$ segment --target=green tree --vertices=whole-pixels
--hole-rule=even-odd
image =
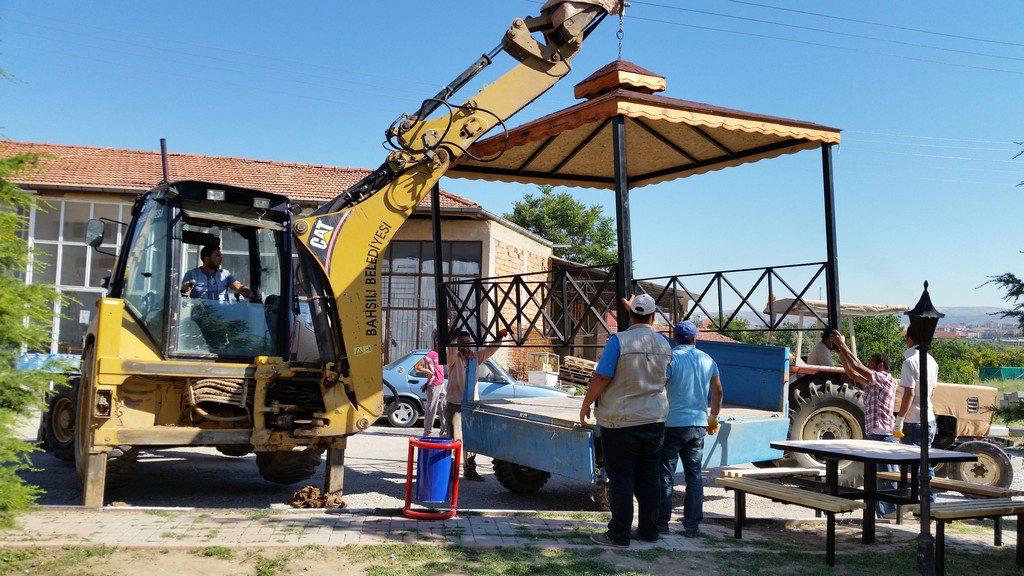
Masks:
[[[865,364],[872,355],[878,353],[885,354],[890,360],[892,373],[896,375],[900,374],[905,346],[905,341],[899,317],[894,315],[857,317],[853,318],[854,324],[854,330],[857,338],[858,358]]]
[[[569,247],[554,249],[555,256],[586,265],[612,264],[617,261],[615,232],[613,218],[604,216],[601,207],[595,204],[588,207],[565,192],[557,192],[551,185],[538,185],[538,194],[529,194],[514,204],[512,212],[504,215],[508,220],[556,244],[563,244]]]
[[[1008,302],[1012,303],[1011,309],[996,313],[1004,318],[1013,318],[1017,320],[1019,328],[1024,332],[1024,280],[1012,273],[1006,273],[991,277],[987,283],[995,284],[1005,292],[1003,299]]]
[[[15,424],[29,415],[32,409],[40,406],[51,380],[59,380],[63,386],[63,378],[58,375],[40,371],[29,372],[13,370],[23,344],[31,349],[48,346],[53,319],[53,303],[58,295],[51,286],[38,284],[26,285],[22,277],[31,254],[26,238],[27,214],[36,201],[34,197],[8,180],[13,176],[39,169],[41,157],[32,153],[0,158],[0,527],[9,526],[13,521],[13,513],[31,506],[40,490],[24,482],[17,473],[32,466],[28,456],[36,448],[16,437]]]

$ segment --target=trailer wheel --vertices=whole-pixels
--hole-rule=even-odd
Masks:
[[[324,448],[317,446],[311,446],[302,450],[289,450],[256,452],[256,462],[260,475],[266,480],[273,483],[289,485],[302,481],[314,475],[320,463]]]
[[[75,461],[75,436],[76,404],[75,400],[79,379],[75,377],[69,379],[66,385],[61,387],[50,399],[42,416],[40,424],[40,434],[44,447],[56,457],[63,461]]]
[[[496,459],[491,463],[499,483],[510,491],[519,494],[536,494],[550,479],[551,473]]]
[[[815,383],[795,389],[790,408],[791,425],[789,435],[791,440],[804,440],[859,439],[864,438],[864,409],[860,390],[847,384],[838,385],[831,382]],[[862,481],[862,468],[849,461],[841,461],[839,468],[840,481],[845,484],[855,485]],[[825,464],[807,454],[799,453],[792,453],[787,455],[803,467],[821,467]]]
[[[608,482],[600,481],[590,487],[589,499],[595,506],[597,510],[606,512],[611,510],[610,498],[608,490]]]
[[[952,479],[995,487],[1008,488],[1013,480],[1014,472],[1009,455],[1000,447],[992,443],[980,440],[966,441],[956,447],[956,451],[971,453],[978,457],[978,462],[947,463],[944,468],[945,474]]]

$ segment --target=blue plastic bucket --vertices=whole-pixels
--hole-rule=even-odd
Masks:
[[[415,500],[422,504],[445,504],[448,500],[452,467],[452,451],[445,449],[434,449],[418,448],[417,475],[415,493]],[[447,438],[431,437],[420,437],[419,441],[441,444],[451,444],[452,440]]]

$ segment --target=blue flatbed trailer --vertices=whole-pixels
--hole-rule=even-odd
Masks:
[[[504,461],[590,484],[605,481],[602,459],[598,453],[600,426],[579,424],[578,419],[582,399],[578,397],[558,398],[513,399],[483,402],[470,400],[475,391],[467,389],[462,409],[464,446],[466,450]],[[770,448],[770,443],[787,439],[789,428],[787,387],[789,368],[789,350],[783,347],[717,342],[698,342],[698,347],[713,357],[719,366],[724,392],[724,407],[720,415],[721,430],[705,439],[703,467],[712,468],[782,458],[782,452]]]

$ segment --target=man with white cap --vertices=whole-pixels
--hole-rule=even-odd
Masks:
[[[607,546],[628,547],[632,538],[653,542],[659,539],[657,524],[660,496],[659,466],[668,404],[665,390],[667,369],[672,357],[671,347],[667,339],[652,328],[656,307],[655,299],[642,293],[625,302],[629,311],[631,326],[608,340],[584,398],[579,421],[585,424],[594,403],[600,399],[595,411],[608,479],[608,490],[612,517],[606,533],[592,535],[593,542]],[[635,533],[631,532],[634,495],[638,503],[638,527]]]

